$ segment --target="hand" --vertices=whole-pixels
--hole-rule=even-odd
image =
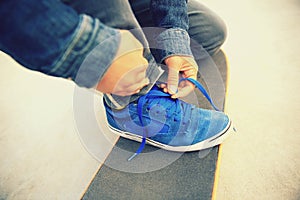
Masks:
[[[137,93],[145,86],[149,84],[149,80],[146,76],[146,70],[148,66],[148,62],[143,56],[143,46],[130,32],[125,30],[120,30],[121,38],[120,45],[114,60],[103,77],[97,85],[96,89],[104,93],[109,93],[118,95],[123,96],[127,96],[132,95]]]
[[[197,74],[198,68],[197,64],[193,58],[192,57],[184,56],[172,56],[165,59],[165,63],[168,67],[169,71],[168,74],[168,80],[167,84],[161,84],[161,86],[164,90],[164,92],[166,92],[172,95],[171,97],[173,98],[177,98],[186,96],[191,92],[194,90],[195,86],[191,83],[188,81],[183,81],[179,84],[178,88],[179,76],[180,71],[183,78],[190,78],[197,79]]]

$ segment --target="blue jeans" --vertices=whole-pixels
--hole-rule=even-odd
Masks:
[[[148,48],[148,42],[152,53],[146,47],[144,55],[150,63],[146,74],[151,83],[148,87],[143,88],[140,94],[129,97],[122,97],[114,95],[106,95],[112,101],[119,103],[121,107],[136,99],[142,94],[146,93],[161,75],[162,71],[158,66],[167,56],[174,55],[193,56],[198,62],[204,58],[209,58],[207,51],[212,54],[218,50],[225,37],[225,27],[220,19],[205,7],[195,1],[190,1],[188,6],[186,0],[143,0],[139,1],[113,0],[109,1],[99,0],[87,0],[83,1],[67,0],[21,0],[15,1],[5,0],[1,2],[0,11],[1,17],[0,42],[0,50],[8,54],[25,67],[50,75],[71,79],[80,86],[89,88],[94,87],[103,76],[116,54],[120,40],[118,29],[131,29],[132,33]],[[151,26],[152,24],[157,26],[143,31],[139,27]],[[200,67],[208,65],[204,63],[197,63]],[[152,55],[155,55],[156,63]],[[190,42],[190,35],[193,40]],[[85,14],[93,16],[93,18]]]
[[[199,44],[211,55],[215,54],[219,50],[221,46],[224,42],[226,38],[226,27],[224,21],[216,14],[214,12],[198,1],[192,0],[188,0],[188,7],[189,27],[188,31],[189,35],[193,41]],[[150,14],[149,5],[150,0],[129,0],[131,5],[135,16],[142,27],[153,27],[154,25],[153,21]]]
[[[68,0],[62,0],[67,4],[72,7],[80,13],[85,13],[97,18],[106,25],[116,28],[123,29],[131,29],[145,27],[155,27],[150,13],[150,0],[130,0],[129,2],[125,0],[115,0],[105,1],[105,4],[95,0],[84,0],[80,1]],[[198,1],[192,0],[188,0],[188,7],[189,27],[188,32],[191,38],[192,39],[199,44],[211,55],[216,53],[224,42],[226,38],[226,27],[222,19],[212,11]],[[145,43],[145,37],[142,32],[138,37],[141,42]]]
[[[107,26],[120,29],[136,29],[134,35],[146,46],[148,46],[148,42],[147,37],[150,35],[145,35],[140,28],[147,27],[154,27],[154,23],[150,11],[150,0],[132,0],[128,1],[124,0],[113,0],[102,3],[96,0],[84,0],[80,1],[68,0],[63,0],[63,2],[72,7],[78,12],[87,14],[98,19]],[[205,6],[194,0],[190,0],[188,3],[188,10],[189,26],[188,33],[191,39],[191,48],[194,56],[199,66],[202,66],[208,56],[216,53],[224,42],[226,37],[226,27],[222,19]],[[145,51],[145,56],[148,60],[150,64],[149,65],[147,75],[151,80],[158,80],[161,74],[159,70],[156,69],[157,66],[148,50]],[[140,91],[143,92],[133,97],[119,97],[113,95],[113,99],[117,101],[121,106],[126,105],[135,98],[142,94],[147,92],[151,86]],[[111,107],[115,106],[109,102],[112,98],[109,95],[105,95],[105,99]]]

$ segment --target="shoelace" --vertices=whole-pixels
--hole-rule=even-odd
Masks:
[[[165,98],[160,98],[163,97],[169,97],[172,95],[163,92],[155,90],[151,90],[150,92],[145,95],[140,97],[137,103],[138,116],[141,126],[145,127],[145,124],[143,118],[143,107],[148,99],[152,99],[151,105],[148,106],[149,108],[154,104],[158,103],[160,101],[168,101],[171,99]],[[194,84],[199,91],[203,94],[212,106],[216,111],[220,111],[214,103],[213,101],[203,86],[197,80],[190,78],[184,78],[179,81],[179,82],[187,80]],[[142,152],[144,148],[146,143],[146,139],[148,135],[147,129],[143,129],[143,134],[142,141],[137,151],[129,158],[128,157],[128,161],[130,161]],[[169,108],[168,109],[168,113],[177,114],[179,113],[175,113],[178,109],[179,106],[180,108],[179,100],[175,98],[174,102],[175,104]],[[171,116],[166,116],[169,117]]]

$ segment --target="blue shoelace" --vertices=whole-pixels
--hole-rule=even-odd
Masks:
[[[143,107],[148,99],[153,99],[148,107],[150,109],[152,104],[153,105],[160,103],[164,105],[163,101],[168,101],[171,99],[167,98],[159,98],[162,97],[170,97],[171,95],[158,90],[151,90],[145,95],[140,97],[137,103],[137,107],[139,120],[141,126],[145,127],[145,123],[143,119]],[[198,89],[206,98],[212,106],[216,111],[220,111],[214,103],[213,101],[205,89],[197,80],[190,78],[184,78],[179,81],[179,82],[187,80],[194,84]],[[137,151],[129,158],[128,157],[128,161],[132,161],[131,160],[142,152],[145,146],[146,142],[146,138],[147,138],[149,134],[148,135],[147,129],[143,129],[143,134],[142,141]],[[175,112],[181,109],[177,109],[180,107],[179,99],[175,99],[174,102],[175,104],[169,108],[168,109],[168,113],[171,114],[179,114]],[[171,116],[166,116],[169,117]]]

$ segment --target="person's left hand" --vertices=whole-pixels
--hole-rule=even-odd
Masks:
[[[176,56],[171,56],[165,59],[164,61],[166,65],[167,65],[169,70],[168,73],[168,80],[167,84],[161,84],[160,87],[163,88],[164,92],[168,93],[172,95],[171,97],[173,98],[177,98],[186,96],[191,92],[193,91],[195,87],[191,82],[187,81],[183,81],[179,84],[179,88],[178,86],[179,78],[179,73],[181,73],[182,77],[185,78],[192,78],[196,80],[197,79],[197,75],[198,67],[193,57],[185,56],[180,56],[174,55]]]

